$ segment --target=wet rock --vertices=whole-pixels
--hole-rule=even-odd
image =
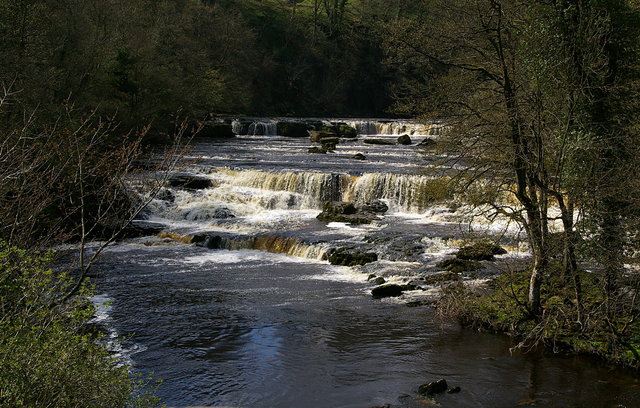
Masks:
[[[505,249],[499,246],[492,243],[480,242],[470,246],[466,246],[462,248],[455,254],[458,259],[466,260],[483,261],[481,260],[493,261],[495,255],[507,254],[507,251]]]
[[[423,395],[433,395],[442,393],[448,390],[448,385],[445,379],[439,379],[439,380],[421,385],[418,389],[418,392]]]
[[[371,293],[374,298],[399,297],[403,293],[404,287],[400,285],[394,284],[386,284],[372,289]]]
[[[155,198],[160,200],[170,202],[168,203],[173,203],[175,200],[175,195],[169,190],[163,188],[163,189],[159,190]]]
[[[458,386],[448,389],[447,392],[449,394],[453,394],[461,392],[461,388]]]
[[[202,123],[202,127],[196,135],[197,137],[206,138],[224,139],[233,138],[236,136],[233,131],[231,124],[224,123],[210,122]]]
[[[362,210],[381,214],[386,213],[389,209],[388,205],[382,201],[381,200],[377,200],[373,202],[362,206]]]
[[[357,210],[354,204],[349,202],[326,202],[323,207],[323,212],[329,215],[349,215],[356,214]]]
[[[434,139],[430,138],[425,138],[416,146],[426,148],[434,147],[437,143]]]
[[[427,285],[431,285],[458,280],[459,275],[455,272],[450,271],[444,272],[437,273],[424,277],[423,282]],[[445,262],[447,261],[442,261]],[[446,265],[445,268],[446,270]]]
[[[404,291],[411,291],[419,289],[419,287],[414,284],[410,283],[406,283],[408,284],[401,285],[401,287],[403,290]]]
[[[171,187],[180,187],[188,189],[204,189],[212,187],[214,185],[210,179],[193,175],[183,174],[178,174],[171,177],[168,182]]]
[[[323,147],[312,147],[308,149],[308,153],[319,154],[326,154],[328,151],[329,150]]]
[[[278,135],[288,137],[307,137],[308,133],[309,125],[302,122],[282,121],[276,123],[277,131]]]
[[[397,143],[401,145],[411,145],[412,143],[411,137],[405,134],[400,136],[399,136],[397,140]]]
[[[136,220],[129,224],[118,236],[120,238],[135,238],[155,235],[165,230],[167,228],[162,224],[153,222],[145,221],[140,221]]]
[[[351,157],[354,159],[357,160],[366,160],[366,156],[365,155],[361,153],[358,153]]]
[[[442,261],[436,264],[436,267],[444,269],[450,272],[458,273],[465,272],[469,272],[477,270],[482,269],[482,264],[476,261],[455,258]]]
[[[346,138],[356,138],[357,136],[357,130],[353,127],[346,124],[337,124],[339,125],[335,126],[336,132],[339,136],[339,137]]]
[[[231,210],[225,207],[221,208],[216,208],[211,216],[211,218],[218,219],[224,219],[235,218],[235,216]]]
[[[377,285],[382,285],[386,283],[386,280],[382,277],[376,277],[373,281],[374,284]]]
[[[339,138],[335,137],[320,137],[319,142],[324,145],[331,145],[335,147],[339,142]]]
[[[317,217],[319,220],[327,222],[342,222],[354,224],[368,224],[378,217],[376,214],[371,212],[360,210],[353,205],[353,203],[343,202],[326,202],[321,213]]]
[[[376,253],[368,252],[356,252],[343,249],[338,249],[329,255],[328,260],[332,265],[351,266],[365,265],[365,264],[377,261],[378,257]]]
[[[385,139],[375,138],[368,138],[363,140],[364,144],[383,145],[393,145],[397,144],[394,141]]]
[[[367,281],[369,281],[373,279],[377,278],[377,275],[373,274],[370,274],[367,279]]]
[[[323,139],[330,138],[337,138],[336,134],[332,132],[327,132],[320,130],[309,130],[308,133],[310,136],[310,141],[313,142],[320,142],[322,138]]]
[[[223,239],[221,236],[215,235],[202,234],[198,234],[191,237],[191,243],[193,243],[197,246],[202,247],[209,249],[223,249]]]

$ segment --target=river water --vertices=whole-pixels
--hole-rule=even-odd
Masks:
[[[114,350],[135,370],[164,380],[156,392],[169,407],[422,407],[432,405],[447,407],[512,407],[516,406],[593,407],[640,406],[640,383],[636,374],[610,367],[585,357],[564,357],[548,353],[510,354],[511,340],[505,336],[472,332],[439,320],[430,306],[408,307],[407,302],[429,303],[439,292],[426,284],[397,298],[372,299],[370,273],[392,282],[415,282],[436,271],[435,263],[454,252],[461,239],[471,234],[505,234],[509,253],[468,280],[473,285],[501,268],[527,259],[515,226],[470,219],[464,208],[443,205],[431,206],[415,193],[429,185],[423,170],[437,162],[437,157],[414,146],[363,144],[364,137],[339,144],[334,154],[308,154],[309,140],[277,137],[270,121],[254,122],[251,133],[225,142],[198,142],[187,158],[191,163],[182,173],[210,179],[213,187],[201,190],[169,189],[152,205],[147,219],[165,225],[173,238],[148,237],[128,240],[111,247],[100,262],[96,285],[97,318],[114,338]],[[389,212],[370,225],[358,226],[317,221],[324,200],[344,199],[362,203],[380,199],[389,206]],[[411,123],[364,121],[352,123],[363,133],[387,133],[378,137],[394,140],[401,133],[409,133],[417,143],[435,131]],[[338,246],[378,253],[379,261],[359,267],[331,266],[326,260],[326,252]],[[462,392],[440,395],[434,402],[416,394],[418,385],[441,378]],[[178,237],[204,233],[219,237],[222,249],[209,249],[178,241]],[[362,152],[367,159],[359,162],[351,157]]]

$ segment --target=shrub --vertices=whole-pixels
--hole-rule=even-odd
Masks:
[[[85,329],[94,311],[92,305],[86,298],[92,293],[85,286],[81,294],[64,303],[59,302],[76,282],[64,273],[55,273],[48,267],[52,260],[52,253],[31,253],[12,247],[0,241],[0,348],[0,405],[10,407],[113,407],[146,407],[158,405],[157,399],[144,392],[140,392],[140,383],[130,378],[128,368],[118,363],[100,343],[100,335]]]

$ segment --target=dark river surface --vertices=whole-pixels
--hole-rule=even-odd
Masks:
[[[454,239],[463,234],[460,211],[446,208],[419,208],[403,195],[420,183],[419,168],[429,160],[417,154],[414,146],[367,146],[358,142],[339,147],[335,154],[322,157],[307,154],[308,140],[246,136],[224,144],[204,143],[196,145],[192,155],[200,160],[187,171],[215,180],[214,187],[201,191],[172,190],[172,200],[155,202],[149,220],[163,223],[174,233],[214,232],[236,239],[237,248],[212,250],[161,238],[134,239],[114,245],[100,260],[96,285],[97,318],[118,341],[113,345],[123,360],[131,364],[134,371],[153,374],[164,381],[156,392],[169,407],[430,407],[640,407],[640,382],[637,374],[584,357],[562,357],[548,352],[510,353],[511,340],[505,336],[473,332],[437,318],[431,306],[407,307],[406,302],[435,294],[433,287],[391,299],[372,299],[367,277],[372,272],[389,280],[405,281],[434,270],[433,264],[454,251]],[[357,227],[336,223],[327,225],[314,219],[330,185],[335,186],[336,173],[344,182],[331,194],[364,198],[362,190],[376,190],[375,197],[388,203],[391,213],[372,225]],[[410,237],[418,249],[404,259],[390,246],[379,249],[380,261],[364,267],[333,266],[322,260],[322,252],[334,244],[366,245],[366,236]],[[291,236],[304,244],[278,252],[277,248],[253,249],[247,236]],[[416,394],[418,385],[441,378],[462,390],[457,394],[442,394],[432,401]],[[506,256],[503,262],[527,258],[526,249]],[[349,159],[357,151],[372,158],[363,163]],[[490,232],[497,228],[479,221],[474,228]],[[217,218],[220,208],[234,213],[234,218]]]

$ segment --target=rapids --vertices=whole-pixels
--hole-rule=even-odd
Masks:
[[[466,208],[452,205],[431,205],[428,196],[437,185],[438,155],[415,145],[426,137],[437,138],[440,128],[407,121],[375,120],[341,120],[359,129],[359,139],[340,142],[334,154],[309,154],[309,139],[277,137],[276,119],[239,119],[232,122],[238,138],[226,141],[199,141],[185,159],[190,163],[181,173],[210,179],[213,187],[199,190],[168,188],[151,204],[145,220],[164,224],[167,232],[163,236],[132,239],[113,245],[101,259],[96,283],[97,322],[107,327],[115,352],[138,373],[152,373],[163,381],[156,392],[169,407],[421,407],[428,403],[415,393],[420,384],[443,377],[463,392],[437,398],[440,407],[578,406],[587,407],[640,406],[640,383],[634,373],[611,369],[583,356],[567,358],[544,353],[510,354],[511,341],[507,337],[469,332],[452,323],[439,321],[430,306],[408,307],[409,302],[428,304],[438,296],[437,288],[426,285],[397,298],[376,300],[369,294],[374,284],[367,280],[371,273],[397,283],[417,282],[438,270],[434,264],[450,255],[466,236],[501,234],[509,251],[491,268],[478,272],[473,281],[480,283],[497,270],[527,259],[528,253],[516,226],[471,217]],[[390,209],[369,225],[328,224],[315,219],[326,200],[352,201],[360,205],[381,199]],[[377,253],[379,261],[356,267],[332,266],[324,259],[336,247]],[[400,134],[410,134],[414,145],[364,145],[362,133],[393,140]],[[180,238],[201,234],[216,238],[216,249],[195,246]],[[366,160],[351,159],[356,152],[366,155]]]

